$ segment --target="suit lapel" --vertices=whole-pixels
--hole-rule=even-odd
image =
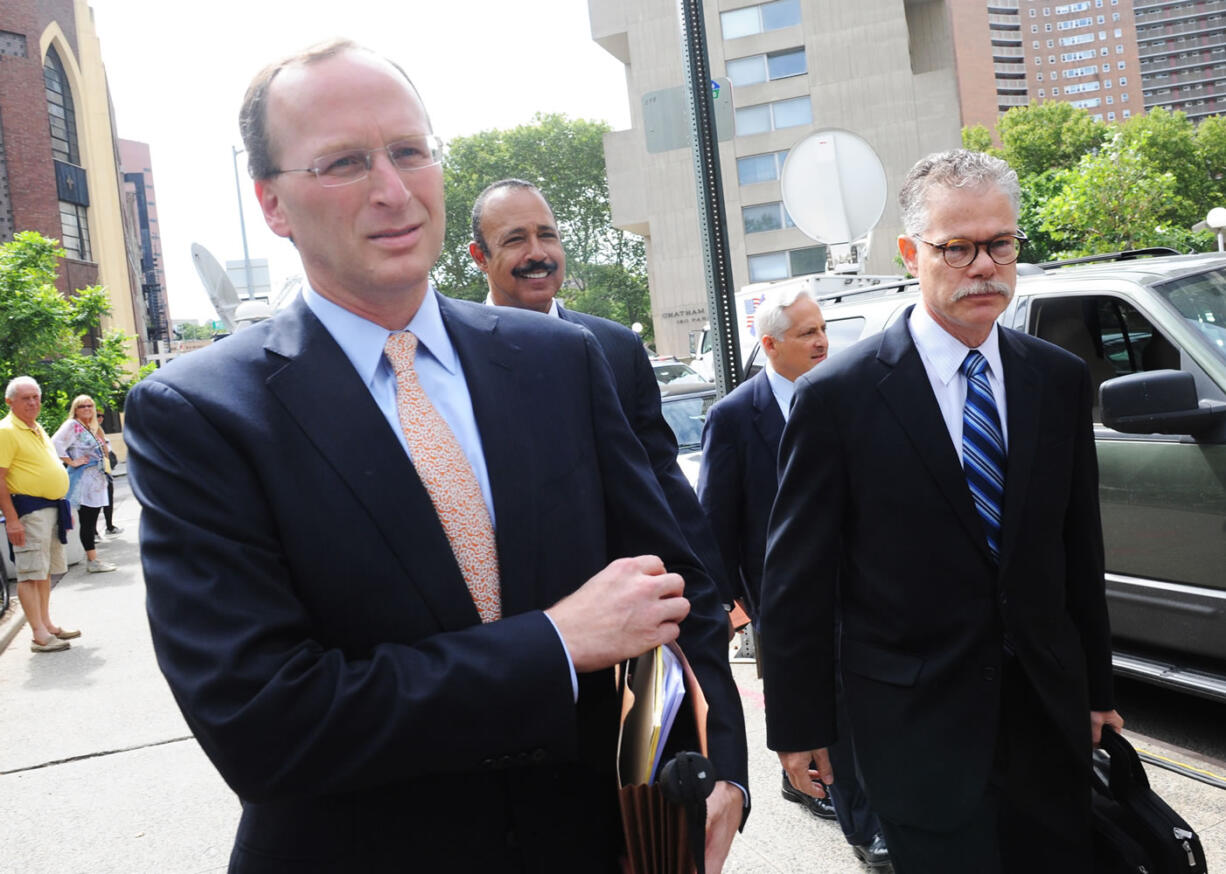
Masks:
[[[882,338],[877,358],[890,369],[877,387],[908,437],[913,447],[953,509],[969,536],[985,556],[990,558],[982,521],[974,508],[965,477],[923,364],[908,327],[909,311],[887,329]]]
[[[772,455],[778,454],[785,422],[766,375],[766,371],[762,370],[754,379],[756,380],[753,391],[754,425]]]
[[[366,508],[373,524],[444,630],[464,628],[481,621],[429,497],[387,422],[341,348],[300,298],[274,326],[264,348],[286,359],[285,365],[267,380],[269,389],[350,489],[354,498]],[[331,423],[320,417],[322,410],[339,410],[343,420]]]
[[[500,336],[498,308],[465,306],[440,295],[439,302],[445,325],[459,356],[469,390],[482,445],[493,498],[502,589],[503,615],[515,615],[539,603],[535,589],[537,530],[537,492],[529,485],[542,481],[532,449],[535,441],[512,399],[523,396],[515,364],[519,348]]]
[[[1037,439],[1041,428],[1040,411],[1042,404],[1042,382],[1037,371],[1028,359],[1024,348],[1007,329],[999,328],[999,341],[1005,380],[1008,438],[1005,493],[1002,523],[1001,566],[1006,566],[1018,536],[1018,525],[1025,503],[1028,485],[1037,447]]]

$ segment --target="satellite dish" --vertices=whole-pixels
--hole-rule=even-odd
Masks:
[[[239,304],[237,293],[230,279],[218,261],[208,250],[198,243],[193,243],[191,247],[192,258],[199,277],[214,306],[220,320],[228,332],[236,331],[235,312]]]
[[[253,299],[243,301],[235,308],[233,316],[237,331],[272,317],[273,309],[266,301]]]
[[[844,130],[828,129],[810,133],[790,150],[784,164],[781,179],[782,200],[793,222],[804,233],[818,242],[837,245],[861,240],[879,222],[884,210],[887,193],[884,166],[872,147],[859,136]]]

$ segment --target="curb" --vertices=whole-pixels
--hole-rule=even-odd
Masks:
[[[26,620],[16,593],[16,582],[12,581],[12,600],[8,610],[0,621],[0,655],[4,652],[12,641],[26,624]],[[5,580],[5,585],[9,585],[9,581]]]

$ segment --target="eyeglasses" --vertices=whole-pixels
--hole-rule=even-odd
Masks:
[[[992,261],[999,265],[1008,265],[1017,261],[1022,245],[1029,240],[1023,232],[1019,231],[1012,234],[1002,235],[987,241],[973,241],[959,238],[951,239],[943,243],[934,243],[917,236],[916,239],[941,251],[947,265],[953,268],[965,268],[974,262],[981,247],[985,250]]]
[[[440,164],[443,156],[443,141],[435,135],[422,135],[399,140],[375,149],[350,149],[321,155],[315,158],[307,168],[278,169],[271,172],[270,176],[294,172],[312,173],[322,187],[338,187],[359,182],[368,177],[375,154],[381,151],[386,153],[393,166],[402,171],[416,171]]]

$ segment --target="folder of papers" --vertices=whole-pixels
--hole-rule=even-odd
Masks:
[[[680,750],[688,750],[707,755],[707,703],[690,666],[676,643],[657,648],[631,661],[619,680],[623,685],[622,719],[618,745],[619,798],[626,841],[627,871],[633,874],[687,874],[696,868],[689,843],[685,808],[667,802],[657,782],[663,762]]]

